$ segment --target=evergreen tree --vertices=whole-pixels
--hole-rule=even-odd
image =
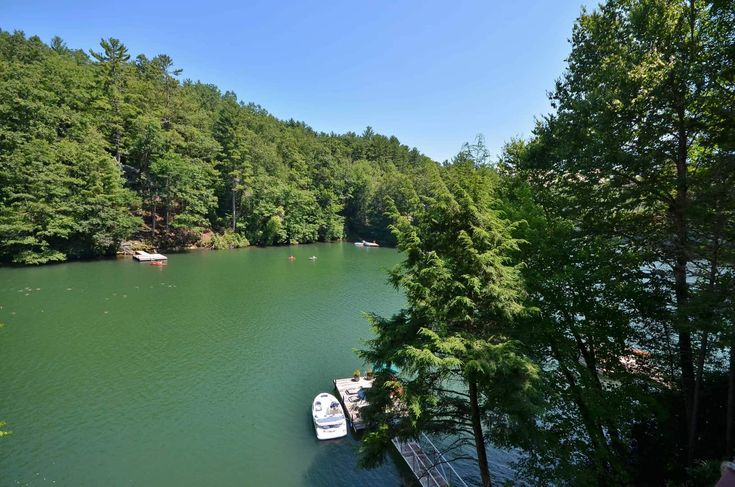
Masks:
[[[371,316],[376,336],[360,354],[367,362],[396,366],[401,370],[399,378],[394,377],[388,367],[379,373],[374,386],[368,394],[370,405],[365,417],[372,426],[361,447],[363,464],[370,466],[379,462],[392,437],[415,438],[421,432],[455,436],[458,442],[468,441],[473,445],[483,485],[492,484],[485,442],[491,439],[499,444],[518,444],[535,406],[538,368],[525,356],[520,345],[510,338],[515,320],[524,313],[522,288],[518,271],[510,260],[519,243],[509,234],[514,226],[493,210],[488,186],[464,184],[430,198],[412,215],[400,215],[394,210],[394,232],[406,260],[390,273],[392,283],[405,292],[408,306],[390,319]]]
[[[717,142],[732,121],[717,108],[733,98],[726,80],[732,80],[732,2],[636,0],[609,0],[591,14],[583,13],[575,27],[567,70],[551,97],[557,111],[541,123],[536,131],[541,150],[529,165],[542,186],[556,185],[567,198],[567,209],[583,232],[619,240],[618,257],[637,256],[629,262],[647,270],[645,291],[653,294],[664,288],[667,298],[660,309],[667,317],[668,343],[677,348],[679,382],[688,437],[688,464],[696,457],[696,446],[703,363],[710,354],[710,332],[704,329],[694,313],[707,301],[708,278],[700,279],[699,264],[717,262],[717,266],[704,265],[717,277],[733,265],[715,254],[725,233],[717,230],[723,213],[713,209],[711,168],[732,152]],[[659,334],[657,326],[646,330],[650,338]],[[730,179],[725,173],[718,173],[718,177]]]
[[[93,58],[98,61],[102,83],[102,90],[107,104],[101,106],[110,140],[113,153],[118,164],[122,164],[122,141],[126,111],[125,91],[127,83],[126,69],[130,56],[126,47],[117,38],[101,39],[100,45],[102,48],[102,52],[89,51]]]

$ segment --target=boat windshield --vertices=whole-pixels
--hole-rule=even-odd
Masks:
[[[341,414],[337,415],[334,415],[323,418],[316,419],[316,422],[321,425],[335,423],[340,423],[344,420],[344,416]]]

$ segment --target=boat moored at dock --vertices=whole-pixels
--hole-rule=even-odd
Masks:
[[[347,425],[344,413],[340,404],[336,398],[332,395],[327,393],[320,393],[314,398],[312,406],[312,417],[317,438],[321,440],[336,439],[347,435]]]

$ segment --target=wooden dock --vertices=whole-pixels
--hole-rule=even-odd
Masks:
[[[468,487],[466,483],[428,437],[423,432],[418,440],[401,441],[396,438],[391,439],[394,445],[422,487],[448,487],[453,486]],[[370,389],[373,385],[373,381],[362,377],[357,382],[351,378],[337,379],[333,381],[352,428],[355,432],[365,429],[366,425],[361,414],[361,409],[369,404],[361,393],[361,389]]]
[[[140,261],[166,261],[167,257],[164,255],[156,253],[150,253],[140,250],[134,252],[133,259]]]
[[[369,404],[360,393],[360,389],[368,389],[372,387],[373,383],[373,379],[369,380],[362,376],[358,381],[354,381],[353,378],[335,379],[334,384],[338,392],[338,396],[345,410],[347,416],[354,431],[362,430],[366,427],[361,414],[361,409]]]
[[[448,487],[453,486],[468,487],[466,483],[450,463],[423,432],[418,440],[401,441],[396,438],[391,439],[394,445],[422,487]]]

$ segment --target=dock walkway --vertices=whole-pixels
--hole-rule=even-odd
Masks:
[[[395,438],[391,439],[394,445],[422,487],[447,487],[452,486],[467,487],[466,483],[428,437],[423,432],[418,440],[401,441]],[[360,389],[370,389],[373,385],[373,381],[365,378],[355,381],[351,378],[334,379],[334,384],[354,432],[367,428],[360,410],[368,404]]]
[[[468,487],[466,483],[428,437],[423,432],[419,440],[410,440],[403,442],[395,438],[391,439],[394,445],[422,487],[448,487],[453,486]]]

